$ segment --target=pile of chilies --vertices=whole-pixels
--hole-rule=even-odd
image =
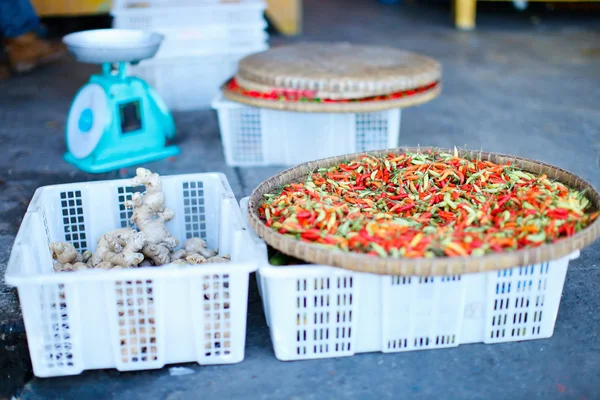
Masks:
[[[557,182],[519,170],[508,164],[501,165],[486,161],[458,157],[456,151],[452,154],[427,151],[422,153],[390,154],[384,157],[367,156],[329,168],[323,168],[310,173],[305,182],[286,185],[279,193],[265,195],[265,201],[258,209],[267,226],[282,234],[294,236],[300,240],[349,251],[396,258],[407,258],[480,255],[537,246],[572,235],[587,226],[598,216],[598,212],[587,213],[590,203],[583,193],[572,190]]]
[[[409,90],[400,91],[384,95],[367,97],[358,99],[337,99],[315,98],[315,92],[307,90],[283,89],[275,89],[268,92],[260,92],[251,90],[247,90],[240,86],[234,77],[226,85],[228,90],[245,96],[266,100],[293,102],[306,102],[329,103],[356,103],[384,101],[396,100],[401,98],[408,97],[423,93],[431,90],[438,86],[440,82],[434,82],[424,86]]]

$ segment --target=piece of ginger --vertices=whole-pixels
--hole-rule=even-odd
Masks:
[[[145,195],[134,193],[131,200],[126,202],[125,206],[134,210],[130,221],[138,227],[140,231],[145,233],[147,237],[147,243],[142,250],[142,253],[153,261],[154,265],[158,266],[171,262],[171,252],[179,245],[179,241],[171,235],[165,225],[169,221],[173,219],[175,215],[173,210],[165,207],[165,197],[159,175],[144,168],[137,168],[136,175],[131,181],[132,186],[144,185],[146,189]]]
[[[144,260],[144,255],[140,252],[147,242],[146,236],[144,232],[134,232],[126,239],[124,247],[120,244],[118,244],[118,248],[113,249],[119,252],[110,251],[105,254],[102,261],[109,262],[115,266],[130,267],[134,267],[143,262]]]
[[[56,242],[49,245],[50,250],[52,253],[52,258],[58,262],[62,264],[68,264],[81,261],[83,260],[82,255],[78,253],[72,244],[67,242]]]
[[[206,262],[206,258],[200,254],[194,253],[187,255],[185,259],[188,263],[193,264],[201,264],[205,262]]]
[[[224,255],[226,256],[215,256],[211,257],[206,260],[207,263],[226,263],[231,261],[228,255]]]
[[[110,252],[116,252],[126,246],[126,242],[133,234],[137,232],[136,230],[129,228],[121,228],[108,232],[100,237],[97,242],[96,250],[91,258],[91,266],[96,267],[102,262],[106,261],[105,258],[106,254]]]
[[[190,238],[184,243],[183,248],[186,252],[191,253],[196,253],[202,255],[205,259],[216,255],[218,251],[208,249],[206,242],[200,238]]]

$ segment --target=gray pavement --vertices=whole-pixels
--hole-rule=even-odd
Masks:
[[[404,110],[400,145],[464,146],[520,155],[549,162],[572,171],[600,188],[600,23],[597,18],[564,17],[553,14],[478,13],[478,31],[466,34],[452,30],[447,6],[423,5],[386,6],[371,0],[305,0],[305,35],[296,39],[273,38],[272,45],[302,40],[343,40],[361,43],[389,45],[423,53],[441,60],[444,68],[444,90],[442,96],[429,104]],[[595,243],[570,265],[554,337],[546,340],[496,345],[470,345],[452,349],[389,355],[369,354],[342,359],[285,363],[275,360],[254,284],[250,290],[246,360],[239,365],[204,367],[190,365],[195,374],[172,378],[167,370],[120,374],[115,371],[86,372],[82,376],[57,379],[34,379],[23,388],[21,398],[166,398],[170,399],[219,398],[310,399],[353,397],[358,398],[545,398],[600,399],[600,348],[598,344],[600,295],[598,291],[600,244]],[[97,68],[66,61],[33,74],[0,83],[0,142],[3,152],[0,162],[0,272],[2,276],[15,235],[30,198],[37,187],[49,184],[132,176],[134,169],[99,175],[84,174],[62,161],[64,121],[72,97]],[[238,198],[248,195],[257,184],[281,168],[231,168],[224,163],[216,116],[211,110],[175,114],[182,156],[146,165],[162,174],[214,171],[225,172]],[[16,292],[0,283],[0,398],[26,378],[26,350]]]

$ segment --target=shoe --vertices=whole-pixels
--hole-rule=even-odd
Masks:
[[[11,75],[11,73],[9,65],[5,64],[0,64],[0,81],[3,80],[8,79]]]
[[[34,33],[28,33],[15,38],[5,39],[5,47],[11,67],[16,73],[26,73],[38,67],[58,60],[66,53],[66,49],[62,44],[54,43],[40,39]]]

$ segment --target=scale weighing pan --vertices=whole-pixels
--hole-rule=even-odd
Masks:
[[[75,60],[79,62],[91,64],[116,63],[124,62],[129,63],[136,64],[142,60],[152,58],[157,52],[165,36],[160,34],[138,30],[116,29],[100,29],[98,30],[91,30],[74,33],[64,36],[63,41],[67,47],[68,51]]]

